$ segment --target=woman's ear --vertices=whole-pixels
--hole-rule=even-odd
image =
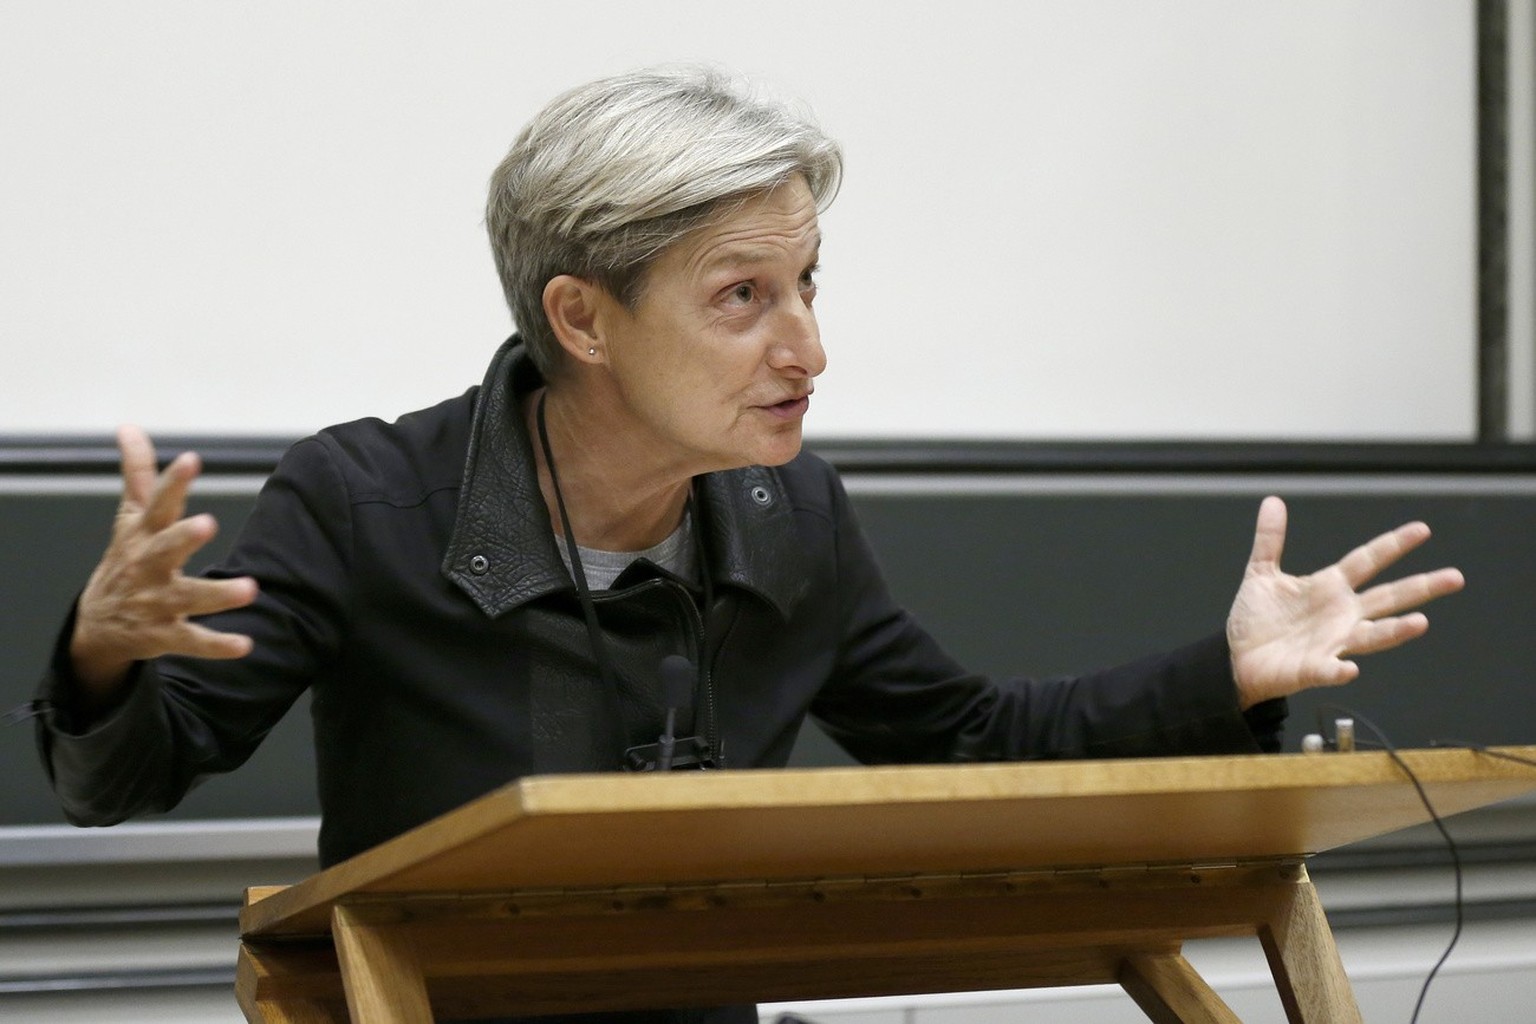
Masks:
[[[542,296],[544,312],[558,342],[568,355],[579,363],[594,364],[602,361],[604,352],[602,333],[599,318],[600,307],[605,296],[600,286],[572,275],[557,275],[546,284]]]

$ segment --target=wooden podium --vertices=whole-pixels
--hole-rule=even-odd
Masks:
[[[1258,935],[1290,1022],[1359,1021],[1358,1011],[1303,856],[1429,820],[1408,778],[1383,752],[919,767],[527,777],[289,888],[251,889],[243,912],[237,995],[250,1022],[420,1022],[456,1018],[1119,982],[1155,1022],[1238,1020],[1180,954],[1182,941],[1208,936]],[[1536,790],[1536,769],[1463,749],[1403,752],[1442,817]],[[1507,753],[1536,758],[1536,747],[1517,747]]]

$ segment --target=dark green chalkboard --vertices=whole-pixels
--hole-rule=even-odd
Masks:
[[[1093,486],[1042,494],[1021,477],[1019,493],[971,493],[938,477],[925,483],[934,491],[867,491],[851,476],[857,506],[895,592],[962,661],[989,672],[1043,674],[1076,671],[1174,645],[1220,628],[1248,551],[1261,484],[1246,481],[1184,493],[1188,482],[1170,477],[1162,494],[1155,479],[1122,491]],[[1328,478],[1328,493],[1293,493],[1286,567],[1299,572],[1331,561],[1351,545],[1411,517],[1430,520],[1437,538],[1405,568],[1457,564],[1469,577],[1469,590],[1431,608],[1432,633],[1409,648],[1368,658],[1362,680],[1344,690],[1308,693],[1296,699],[1288,742],[1293,749],[1326,701],[1345,703],[1382,727],[1401,746],[1456,736],[1495,744],[1536,741],[1536,491],[1522,475],[1475,487],[1431,477],[1393,490],[1364,477],[1353,485],[1335,474]],[[29,698],[63,615],[104,543],[115,498],[88,493],[0,494],[0,704],[8,708]],[[301,701],[245,768],[197,788],[171,818],[305,815],[316,813],[308,715]],[[61,821],[37,762],[28,725],[0,729],[0,825]],[[250,496],[213,496],[196,504],[220,516],[230,537],[249,506]],[[799,763],[826,763],[842,759],[825,739],[811,733],[796,751]]]

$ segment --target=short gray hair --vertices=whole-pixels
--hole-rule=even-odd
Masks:
[[[803,174],[819,210],[830,204],[841,182],[842,151],[807,115],[752,95],[745,86],[713,68],[651,68],[600,80],[559,95],[525,127],[491,178],[485,218],[499,277],[514,320],[536,365],[548,378],[557,372],[562,354],[542,307],[543,290],[550,279],[564,273],[594,281],[632,310],[641,296],[646,270],[664,250],[732,204]]]

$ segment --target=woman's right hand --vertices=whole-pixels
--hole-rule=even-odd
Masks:
[[[73,669],[89,700],[106,703],[124,682],[134,662],[170,653],[217,659],[239,658],[251,652],[252,640],[245,635],[219,632],[189,620],[193,617],[249,605],[259,590],[252,577],[212,580],[187,577],[182,571],[188,559],[216,535],[217,525],[211,514],[185,516],[186,497],[202,465],[194,453],[182,453],[157,475],[153,443],[142,429],[126,425],[117,432],[124,489],[108,548],[79,598],[69,652]]]

